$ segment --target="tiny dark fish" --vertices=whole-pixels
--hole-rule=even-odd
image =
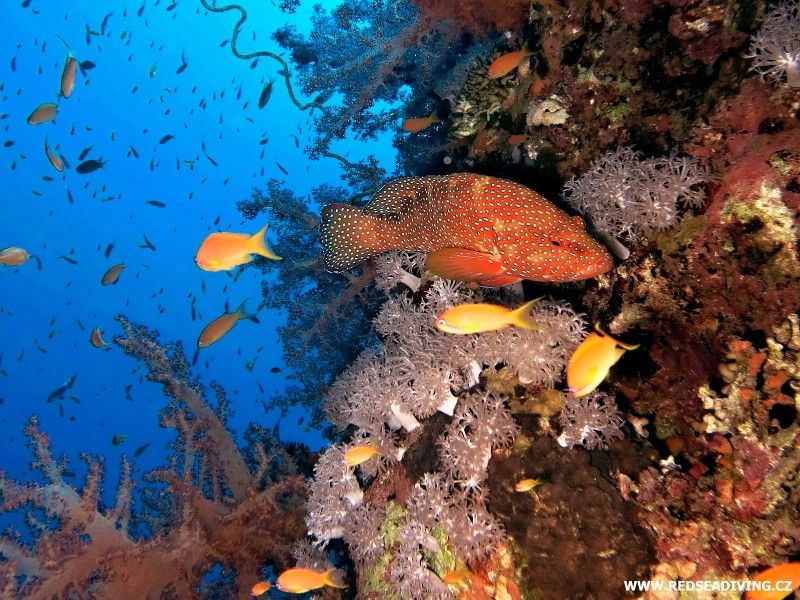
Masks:
[[[79,164],[75,169],[77,173],[84,174],[88,174],[93,172],[104,167],[105,162],[102,159],[98,160],[93,159],[89,159]]]
[[[83,161],[92,149],[92,146],[89,146],[81,151],[78,158],[79,161]]]
[[[92,61],[89,60],[79,61],[79,67],[82,72],[88,71],[94,69],[97,65]]]
[[[278,373],[281,372],[282,369],[279,367],[272,367],[270,370],[270,372],[274,373]]]
[[[175,136],[171,134],[166,135],[160,139],[159,144],[163,145],[173,139],[174,139]]]
[[[176,71],[176,74],[181,74],[188,66],[188,64],[186,60],[184,52],[182,52],[181,59],[181,64]]]
[[[138,457],[142,454],[149,448],[150,444],[151,443],[145,443],[137,448],[134,453],[133,455],[134,457]]]
[[[70,257],[64,255],[60,255],[60,258],[67,262],[71,264],[76,265],[78,264],[78,261]]]
[[[129,145],[129,150],[135,158],[139,159],[139,154],[136,150],[132,145]]]
[[[284,175],[288,175],[288,172],[281,164],[276,161],[275,160],[275,164]]]
[[[270,80],[263,89],[258,101],[258,108],[263,109],[266,105],[270,99],[273,87],[274,80]]]
[[[144,243],[139,245],[140,248],[144,248],[149,249],[154,251],[157,249],[156,248],[152,243],[146,236],[147,235],[143,235]]]
[[[50,403],[54,401],[63,399],[65,393],[72,388],[78,375],[73,375],[67,379],[65,383],[57,388],[47,396],[47,403]]]
[[[145,203],[152,206],[162,208],[166,207],[166,204],[160,201],[156,200],[149,200]]]
[[[217,167],[218,165],[217,161],[211,157],[211,156],[204,152],[204,154],[207,159],[213,166]]]
[[[104,254],[105,258],[109,258],[110,255],[114,247],[114,243],[109,243],[105,250]]]
[[[112,437],[112,438],[111,442],[113,446],[117,446],[120,445],[126,441],[127,435],[123,434],[117,434]]]

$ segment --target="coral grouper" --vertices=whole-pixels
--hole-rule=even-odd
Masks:
[[[408,177],[395,180],[384,186],[364,208],[341,204],[326,205],[322,212],[321,239],[326,269],[335,272],[344,271],[371,257],[390,250],[416,250],[427,253],[426,269],[445,278],[477,282],[487,286],[507,285],[524,279],[543,282],[564,282],[589,278],[610,270],[614,263],[605,248],[587,234],[581,217],[567,215],[549,201],[526,187],[511,181],[468,173],[443,176]]]

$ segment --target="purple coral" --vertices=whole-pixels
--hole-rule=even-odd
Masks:
[[[580,212],[589,217],[597,230],[612,239],[624,234],[631,235],[640,230],[666,229],[676,223],[678,216],[678,202],[685,207],[700,207],[704,202],[705,194],[700,186],[710,180],[708,172],[694,160],[686,157],[668,157],[641,159],[638,153],[631,148],[625,147],[607,153],[594,162],[591,169],[578,179],[574,178],[565,184],[565,199]]]
[[[749,57],[753,59],[751,70],[757,71],[763,77],[768,76],[775,82],[781,81],[785,75],[788,86],[796,88],[800,86],[800,0],[788,0],[778,6],[766,15],[762,26],[758,33],[753,36]]]
[[[560,420],[563,432],[558,439],[559,444],[564,447],[573,447],[577,445],[581,445],[590,450],[607,448],[613,439],[623,437],[621,428],[624,423],[622,416],[613,399],[607,394],[601,392],[597,392],[577,398],[570,395],[565,400]]]

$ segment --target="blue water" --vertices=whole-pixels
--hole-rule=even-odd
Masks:
[[[12,478],[24,482],[38,478],[29,468],[31,457],[22,428],[33,413],[50,437],[54,454],[67,457],[79,485],[85,472],[79,453],[105,457],[107,473],[102,498],[113,501],[120,457],[149,442],[149,448],[134,460],[134,478],[166,462],[166,445],[176,433],[158,428],[158,414],[167,402],[160,386],[144,381],[145,368],[114,345],[103,351],[89,345],[90,330],[99,325],[107,342],[120,331],[113,317],[119,313],[158,331],[162,342],[182,340],[190,358],[203,325],[246,298],[251,310],[260,302],[260,272],[250,268],[234,282],[230,274],[201,272],[191,260],[203,238],[213,230],[256,232],[264,223],[243,221],[234,204],[272,177],[302,196],[321,183],[339,183],[339,165],[331,160],[309,161],[302,148],[312,134],[310,116],[291,105],[274,62],[262,57],[256,65],[233,57],[228,41],[238,13],[209,14],[195,1],[145,3],[141,18],[136,13],[143,3],[88,0],[65,2],[7,0],[0,11],[0,129],[0,163],[3,185],[0,247],[21,246],[37,257],[18,268],[0,267],[0,371],[0,435],[4,441],[0,467]],[[194,372],[206,384],[215,379],[227,390],[233,412],[229,423],[239,436],[250,421],[271,428],[278,422],[281,439],[321,447],[322,436],[297,424],[303,413],[298,409],[281,418],[277,410],[264,410],[271,394],[284,388],[287,373],[274,329],[285,316],[265,309],[260,312],[260,325],[244,320],[215,345],[202,351]],[[288,22],[305,32],[312,5],[305,2],[293,16],[283,13],[269,1],[245,3],[251,15],[240,40],[240,50],[279,49],[269,37],[276,27]],[[97,66],[79,75],[72,97],[60,100],[56,121],[31,127],[25,119],[39,103],[55,101],[67,51],[57,35],[67,42],[78,61],[90,61]],[[81,151],[91,146],[86,158],[104,159],[104,169],[84,175],[75,172]],[[45,139],[71,166],[60,175],[48,162],[43,149]],[[101,287],[100,280],[107,268],[121,261],[127,265],[117,285]],[[77,379],[62,399],[47,404],[48,395],[74,375]],[[264,109],[256,108],[263,85],[277,78],[271,99]],[[363,157],[368,151],[346,141],[332,150]],[[388,141],[376,150],[391,171],[393,159]],[[191,318],[190,294],[196,296],[197,321]],[[281,241],[268,233],[269,244],[280,254]],[[116,434],[127,436],[123,444],[111,445]],[[157,250],[141,247],[145,234]],[[201,144],[218,165],[214,166],[201,151]],[[290,172],[285,176],[275,164],[276,159]],[[147,204],[148,200],[163,202],[164,209]],[[108,259],[103,254],[109,244],[115,245]],[[189,65],[179,75],[183,55]],[[252,373],[244,365],[256,358]],[[159,143],[169,133],[174,139]]]

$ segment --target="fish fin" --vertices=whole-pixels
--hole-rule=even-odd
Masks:
[[[332,568],[322,574],[323,581],[327,586],[339,589],[344,589],[348,587],[344,582],[345,572],[337,568]]]
[[[487,279],[481,280],[478,282],[480,286],[487,287],[500,287],[514,284],[522,280],[520,277],[504,273],[498,276]]]
[[[265,239],[265,234],[270,224],[266,224],[265,226],[250,238],[250,246],[254,253],[272,260],[282,260],[282,257],[274,253],[268,246]]]
[[[616,345],[623,349],[628,351],[637,349],[639,348],[641,344],[626,344],[621,342],[617,340],[614,341],[616,341]]]
[[[529,313],[532,306],[540,301],[544,297],[539,297],[524,304],[510,313],[509,318],[510,322],[516,325],[527,329],[539,331],[543,330],[543,327],[537,325]]]
[[[381,223],[372,217],[364,214],[360,208],[345,204],[332,204],[324,207],[321,212],[320,241],[322,246],[325,269],[331,272],[341,272],[352,268],[364,261],[391,248],[384,247],[382,239]]]
[[[502,265],[493,255],[463,248],[444,248],[428,254],[425,267],[429,271],[443,278],[467,281],[487,281],[505,274]]]
[[[363,214],[396,221],[413,210],[419,203],[421,197],[419,192],[425,190],[425,184],[423,178],[405,177],[390,182],[383,186],[363,208]]]
[[[244,299],[241,303],[235,312],[236,319],[237,321],[246,319],[251,320],[255,322],[259,322],[255,313],[245,313],[245,305],[248,299]]]
[[[621,342],[610,335],[606,332],[601,329],[599,322],[595,322],[594,327],[595,331],[602,336],[611,338],[615,343],[618,348],[622,350],[619,354],[618,358],[622,356],[626,350],[634,350],[640,347],[640,344],[628,344]]]
[[[431,123],[437,123],[441,122],[441,119],[438,113],[438,109],[434,109],[430,114],[429,117],[431,121]]]

